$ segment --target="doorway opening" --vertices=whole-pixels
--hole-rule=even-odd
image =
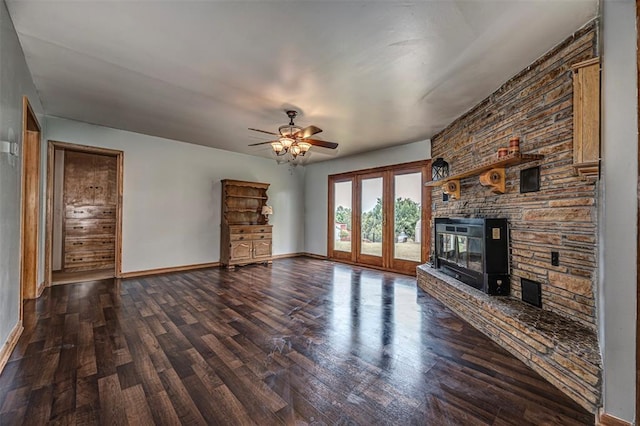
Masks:
[[[47,235],[45,247],[45,266],[46,282],[53,285],[120,277],[121,271],[121,239],[122,231],[123,155],[122,151],[73,144],[55,141],[48,141],[47,193]]]

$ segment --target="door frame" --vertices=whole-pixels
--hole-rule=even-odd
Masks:
[[[416,276],[416,271],[413,265],[408,266],[408,261],[393,261],[393,250],[383,251],[383,260],[381,266],[357,262],[357,254],[359,250],[359,241],[354,240],[353,235],[360,237],[360,220],[356,213],[359,213],[359,176],[372,175],[376,173],[386,174],[392,177],[398,174],[412,173],[422,171],[422,201],[421,218],[422,222],[421,233],[421,262],[426,262],[430,256],[431,222],[431,190],[423,185],[431,179],[431,159],[430,159],[341,173],[328,176],[327,255],[328,259],[350,264],[359,265],[382,270],[401,273]],[[350,253],[334,250],[334,236],[333,221],[335,212],[334,199],[334,183],[352,181],[352,244]],[[384,237],[393,239],[393,206],[383,206],[383,217],[391,219],[391,226],[387,226],[388,235]],[[388,178],[383,181],[383,197],[394,197],[393,183]]]
[[[40,192],[41,134],[41,127],[26,95],[22,97],[22,147],[21,176],[20,239],[20,256],[19,260],[20,282],[20,321],[23,317],[23,300],[37,298],[45,287],[37,283],[38,278],[39,246],[40,240],[39,236],[40,202]],[[36,144],[36,158],[26,157],[25,153],[29,151],[26,145],[32,143],[27,136],[27,132],[37,132],[38,136]],[[27,193],[28,189],[26,183],[28,177],[35,179],[37,183],[36,195],[33,203],[29,203],[31,193]],[[32,283],[26,283],[26,277],[24,271],[28,268],[33,270],[35,275]],[[28,223],[27,215],[35,209],[36,212],[35,224]],[[35,252],[35,259],[27,259],[24,253]],[[30,237],[35,233],[35,238]],[[30,163],[25,162],[28,158]],[[35,240],[35,247],[32,245]]]
[[[47,286],[51,286],[52,280],[52,267],[53,223],[54,177],[55,171],[54,153],[56,149],[61,150],[69,150],[94,154],[113,156],[116,157],[116,162],[117,166],[116,175],[117,181],[116,186],[117,190],[116,219],[115,252],[115,263],[114,274],[115,278],[122,278],[122,213],[124,152],[120,150],[116,150],[58,141],[48,139],[47,154],[46,215],[45,263],[45,282]]]

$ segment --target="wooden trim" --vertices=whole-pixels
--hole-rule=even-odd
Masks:
[[[355,176],[355,175],[368,174],[387,171],[403,168],[415,168],[430,164],[430,159],[425,160],[421,160],[410,162],[390,165],[378,167],[369,168],[360,170],[352,171],[331,175],[329,176],[337,180],[344,179]]]
[[[43,281],[38,285],[36,294],[36,298],[39,298],[42,294],[46,286],[45,283],[45,281]]]
[[[10,333],[6,341],[0,350],[0,372],[1,374],[7,363],[10,356],[18,342],[19,339],[24,329],[22,321],[18,321]]]
[[[304,252],[300,254],[302,256],[320,260],[331,260],[326,256],[320,255],[312,253],[306,252]]]
[[[45,219],[45,264],[44,277],[46,286],[50,286],[52,282],[52,251],[53,229],[53,222],[52,218],[53,212],[53,191],[54,171],[55,161],[54,163],[55,148],[51,141],[48,141],[47,146],[47,158],[46,181],[45,208],[46,208]]]
[[[273,260],[291,258],[303,256],[306,254],[302,252],[295,252],[297,253],[282,254],[276,255],[272,255],[271,258]]]
[[[637,273],[640,271],[640,253],[637,249],[640,245],[640,135],[637,142],[638,144],[638,176],[637,186],[638,204],[636,236],[636,240],[637,244],[636,249],[637,253],[636,272],[636,340],[636,390],[635,417],[637,423],[640,423],[640,274]],[[637,98],[638,102],[637,107],[637,122],[639,133],[640,131],[640,49],[640,0],[636,0],[636,23],[637,45],[636,57],[637,67]]]
[[[119,278],[124,278],[122,279],[162,274],[179,272],[216,267],[220,267],[220,262],[210,262],[212,263],[207,263],[187,265],[171,267],[153,269],[147,270],[133,271],[129,272],[121,273]]]
[[[632,426],[632,423],[623,420],[616,417],[600,411],[598,414],[597,422],[596,422],[598,426]]]
[[[116,278],[122,278],[122,229],[123,213],[122,215],[123,195],[124,151],[58,141],[54,140],[48,140],[47,161],[46,213],[45,264],[45,282],[48,287],[53,282],[51,277],[53,228],[53,191],[54,169],[55,165],[54,160],[54,150],[59,149],[64,151],[69,150],[116,157],[117,165],[117,192],[115,250],[115,261],[114,274]]]
[[[117,190],[116,223],[115,248],[115,274],[116,278],[120,278],[122,273],[122,233],[123,211],[123,193],[124,189],[123,185],[124,163],[124,152],[120,151],[117,156]]]
[[[573,64],[571,67],[572,70],[575,71],[580,68],[586,67],[594,64],[598,64],[600,61],[600,57],[596,57],[594,58],[577,63]]]
[[[49,140],[48,142],[52,144],[56,148],[66,150],[70,150],[83,152],[111,156],[115,156],[123,154],[123,151],[119,150],[115,150],[106,148],[92,146],[73,143],[57,141],[55,140]]]
[[[22,321],[23,315],[23,300],[37,297],[37,280],[39,257],[39,236],[40,228],[39,224],[40,200],[41,127],[27,97],[22,96],[22,128],[21,139],[22,143],[21,156],[20,220],[19,269],[20,273],[19,320]],[[29,189],[26,184],[27,179],[36,180],[35,199],[33,203],[29,203]],[[37,139],[35,149],[35,160],[28,154],[33,143],[30,133],[37,133]],[[25,217],[35,211],[36,216],[34,219],[35,223],[28,224]],[[35,261],[25,264],[25,252],[35,252],[34,256],[28,256]],[[29,164],[25,161],[25,157],[30,160]],[[25,275],[25,270],[30,272]],[[31,244],[26,242],[36,242]]]

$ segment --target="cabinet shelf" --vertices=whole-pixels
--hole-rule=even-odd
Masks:
[[[477,166],[468,170],[452,175],[437,181],[430,181],[424,184],[428,187],[436,187],[441,186],[444,192],[456,199],[460,199],[460,180],[469,177],[480,176],[481,185],[491,186],[494,193],[504,193],[505,189],[505,168],[543,159],[545,156],[538,154],[526,154],[515,153],[506,156],[502,158],[484,162]]]

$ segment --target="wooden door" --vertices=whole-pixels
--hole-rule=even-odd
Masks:
[[[37,297],[38,243],[39,182],[40,178],[40,132],[27,130],[24,134],[23,149],[23,175],[24,179],[23,194],[23,219],[22,227],[23,231],[22,246],[22,282],[22,299],[32,299]]]
[[[429,176],[429,167],[425,165],[418,167],[392,171],[390,178],[391,194],[389,198],[390,204],[389,221],[389,269],[409,274],[415,274],[416,267],[427,260],[427,248],[430,244],[430,209],[423,206],[430,206],[430,189],[424,186]]]
[[[238,261],[251,260],[252,256],[252,244],[249,240],[249,242],[232,242],[230,249],[230,261],[233,262]]]
[[[64,174],[64,203],[66,206],[73,205],[77,206],[88,205],[93,205],[95,193],[94,185],[94,160],[95,154],[68,150],[65,151]]]

